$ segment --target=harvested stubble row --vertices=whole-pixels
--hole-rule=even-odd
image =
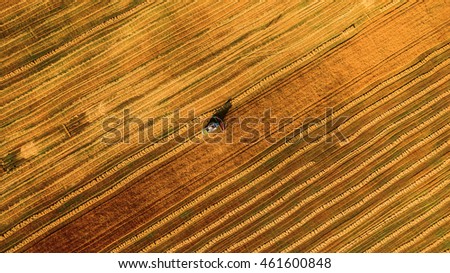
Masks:
[[[88,2],[60,3],[56,1],[1,2],[0,133],[1,178],[0,189],[0,251],[7,252],[282,252],[288,251],[340,252],[449,252],[449,212],[450,66],[450,6],[443,1],[404,2],[400,1],[307,1],[284,3],[151,3],[144,1],[121,1],[109,4]],[[245,127],[230,123],[221,136],[232,136],[232,142],[209,143],[201,133],[202,123],[229,97],[233,105],[225,120],[263,119],[266,110],[283,123],[254,123],[251,127],[259,134],[250,142],[239,141],[250,134]],[[105,121],[112,117],[120,118],[112,127],[123,133],[123,113],[143,121],[143,126],[130,126],[129,139],[106,145]],[[167,118],[189,121],[171,128],[162,128]],[[153,138],[145,135],[152,128]]]

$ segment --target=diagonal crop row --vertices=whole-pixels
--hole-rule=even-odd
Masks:
[[[286,145],[281,146],[274,151],[272,152],[261,160],[258,162],[260,162],[274,156],[276,154],[277,154],[283,150],[285,149],[283,148],[289,144],[284,144]],[[225,182],[230,182],[230,180],[232,180],[237,179],[241,177],[245,174],[259,167],[259,165],[253,165],[253,166],[245,170],[245,173],[244,172],[237,175],[233,178]],[[227,185],[225,184],[220,184],[220,186],[219,187],[214,189],[214,191],[217,191],[221,189]],[[158,226],[160,226],[166,222],[170,221],[170,219],[165,219],[164,222],[158,222]],[[199,197],[203,197],[202,199],[206,198],[207,194],[207,193]],[[197,198],[196,203],[198,203],[198,201],[203,201],[199,198]],[[172,216],[173,218],[175,215],[175,213],[173,213]],[[314,144],[312,145],[317,145],[315,144]]]
[[[337,239],[342,238],[353,231],[358,225],[369,219],[389,206],[400,197],[406,194],[410,194],[413,190],[417,189],[419,185],[425,182],[428,177],[440,171],[449,165],[449,161],[445,161],[442,165],[420,178],[416,181],[405,188],[401,189],[375,208],[357,219],[348,227],[341,231],[337,234],[328,238],[318,246],[310,250],[312,252],[320,252],[331,242]],[[302,237],[302,239],[287,247],[282,251],[291,251],[298,245],[313,237],[315,234],[328,227],[334,222],[340,218],[344,217],[360,207],[368,201],[385,190],[398,181],[405,175],[412,172],[416,167],[430,159],[436,152],[434,151],[422,158],[393,178],[389,180],[386,184],[367,195],[363,197],[360,201],[336,215],[332,218],[314,230]],[[435,188],[431,192],[437,192],[442,189],[445,185],[439,185]],[[420,202],[422,198],[415,200],[407,206],[409,207]],[[440,148],[442,150],[446,147],[444,146]]]
[[[430,87],[415,95],[406,101],[402,102],[401,105],[398,105],[392,109],[388,111],[383,113],[383,115],[378,117],[370,122],[370,126],[377,122],[382,118],[395,111],[407,104],[417,99],[423,92],[427,92],[435,87],[430,85]],[[286,159],[271,170],[271,172],[279,169],[287,163],[291,161]],[[301,149],[288,158],[293,158],[297,157],[302,154],[305,150]],[[213,211],[216,205],[212,205],[200,213],[201,214],[206,213],[206,211]],[[266,178],[267,173],[260,177],[259,177],[251,183],[247,185],[249,185]],[[447,94],[443,94],[435,99],[431,102],[436,102],[443,98]],[[358,129],[358,132],[351,136],[354,138],[358,135],[361,135],[363,131]],[[220,201],[220,203],[226,202],[226,199],[232,200],[228,197]],[[233,196],[243,190],[239,189],[239,191],[232,193]],[[194,219],[187,221],[183,225],[185,226]],[[220,223],[224,221],[225,216],[219,220]],[[205,230],[212,229],[209,225]],[[280,182],[276,185],[282,185],[286,182],[280,183]],[[430,108],[432,105],[430,102],[428,105]],[[299,172],[294,172],[293,174],[297,174]],[[235,211],[241,211],[240,208]],[[258,200],[254,199],[254,202],[259,200],[259,197]],[[365,125],[365,129],[369,128]],[[173,247],[175,248],[178,246],[176,245]],[[293,177],[290,174],[289,177]],[[275,186],[271,186],[271,190],[272,188]],[[247,203],[243,205],[247,206]],[[185,241],[189,241],[188,239]],[[423,107],[426,109],[428,108]],[[284,181],[285,179],[281,180]],[[170,233],[173,234],[173,232]],[[153,243],[156,244],[156,242]]]
[[[340,177],[317,192],[307,198],[302,200],[297,204],[262,228],[256,231],[251,235],[247,237],[243,240],[231,246],[226,251],[230,252],[256,237],[260,234],[266,231],[284,219],[288,218],[305,204],[316,198],[334,187],[362,169],[369,164],[388,152],[391,148],[397,145],[408,137],[419,131],[417,128],[425,127],[423,126],[429,122],[425,122],[415,128],[405,133],[387,146],[377,152],[372,156],[359,165],[351,171]],[[376,177],[379,173],[393,165],[400,160],[404,158],[425,143],[439,136],[448,129],[449,125],[448,125],[435,132],[403,152],[402,154],[379,169],[373,172],[361,182],[319,208],[307,217],[270,241],[275,241],[281,239],[289,235],[298,227],[318,213],[335,204],[342,199],[366,185],[372,178]],[[277,206],[282,203],[289,197],[294,196],[298,192],[297,188],[288,193],[285,197],[277,200],[278,201],[273,203],[272,207]],[[319,176],[336,164],[334,164],[314,177],[316,181]],[[267,209],[258,212],[259,216],[267,215],[266,211]]]

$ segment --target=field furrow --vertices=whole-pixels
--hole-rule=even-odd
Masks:
[[[434,99],[434,102],[440,101],[441,99],[446,97],[447,95],[445,92],[444,94]],[[301,151],[297,151],[296,154],[297,156],[301,154],[305,150],[299,150]],[[411,99],[406,101],[406,102],[410,102],[414,101],[415,98],[414,97]],[[421,94],[426,94],[427,91],[432,89],[434,87],[429,87],[431,88],[427,90],[422,93]],[[209,208],[207,208],[212,210],[215,207],[213,206]],[[268,158],[269,158],[274,155],[272,154],[270,154]],[[441,84],[445,82],[445,80],[443,80],[442,79]],[[312,147],[313,146],[318,144],[317,143],[313,143]],[[367,145],[372,143],[370,142],[368,142],[366,147],[369,146]],[[431,104],[429,104],[428,108],[433,105]],[[397,125],[392,125],[394,126],[389,126],[392,128]],[[400,108],[401,107],[396,107],[398,108],[393,110],[396,110]],[[238,198],[241,200],[245,200],[246,199]],[[223,188],[219,188],[217,189],[223,190]],[[407,103],[403,103],[404,106]],[[187,225],[188,222],[184,224]],[[382,103],[385,101],[381,101]],[[278,166],[276,167],[280,167],[282,166]],[[440,83],[436,84],[439,85],[439,84]],[[358,133],[361,134],[361,132]],[[322,138],[325,139],[325,137]],[[242,184],[242,183],[243,182],[239,183]],[[200,213],[203,214],[203,212]],[[418,94],[419,95],[420,95],[420,93]],[[426,109],[425,107],[424,109]],[[343,126],[345,126],[344,124]],[[267,158],[266,160],[268,160]],[[286,160],[285,162],[287,162]],[[223,201],[222,199],[221,201]],[[259,178],[258,179],[259,181]],[[198,204],[197,205],[198,207]],[[220,213],[219,214],[220,216]]]
[[[199,215],[204,215],[207,211],[211,211],[216,215],[222,215],[219,221],[221,223],[223,222],[228,214],[223,215],[224,212],[216,211],[216,206],[220,205],[225,206],[226,210],[227,210],[233,205],[224,203],[228,200],[232,200],[237,195],[236,199],[245,204],[242,206],[248,206],[248,204],[243,201],[247,199],[243,196],[238,196],[242,192],[246,192],[250,187],[255,185],[273,173],[277,171],[297,157],[301,157],[305,153],[305,149],[300,149],[291,156],[280,163],[274,167],[270,169],[270,171],[259,177],[255,180],[238,189],[239,190],[230,194],[224,199],[205,210],[199,213]],[[301,168],[294,171],[287,177],[280,180],[277,184],[277,186],[283,185],[293,177],[304,170]],[[439,101],[447,96],[447,92],[438,97],[433,100],[434,103]],[[279,191],[275,185],[272,185],[269,189],[268,193],[272,193],[274,190]],[[186,227],[192,221],[194,221],[195,216],[194,218],[187,221],[182,225]],[[257,199],[253,199],[257,196],[252,196],[252,203],[262,203]],[[260,192],[263,190],[259,189],[251,189],[250,192]],[[170,232],[170,236],[174,236],[174,231]],[[311,145],[306,148],[310,149],[315,145]],[[434,105],[430,103],[428,106],[428,108]],[[410,100],[410,102],[414,101],[414,97]],[[183,230],[180,226],[177,230]],[[372,143],[366,142],[367,146]],[[397,110],[401,107],[397,107],[397,108],[393,110]],[[277,175],[277,179],[279,179],[280,175]],[[177,241],[177,237],[172,240]],[[427,108],[423,107],[422,111]],[[361,134],[361,130],[357,133]],[[406,104],[406,101],[401,104]],[[384,113],[389,114],[389,111]],[[355,138],[355,135],[350,136]],[[422,95],[427,93],[423,92]],[[265,191],[262,192],[266,195]],[[311,161],[309,164],[313,164]],[[242,185],[242,182],[238,183]],[[178,238],[179,241],[182,238]],[[420,93],[416,95],[421,95]],[[236,213],[236,211],[231,212]],[[236,204],[238,201],[235,201]],[[192,229],[189,230],[192,232]],[[240,209],[236,210],[240,211]],[[221,227],[223,228],[223,224]]]
[[[292,2],[239,2],[235,3],[124,1],[105,2],[7,1],[0,4],[0,250],[6,252],[449,252],[449,212],[450,62],[450,6],[443,1],[302,1]],[[225,128],[208,135],[202,129],[228,99],[232,105],[225,117]]]

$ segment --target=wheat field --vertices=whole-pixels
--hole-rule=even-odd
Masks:
[[[221,2],[174,2],[118,1],[106,4],[99,1],[1,1],[0,12],[0,121],[0,252],[450,252],[450,19],[450,5],[444,1],[365,1]],[[233,135],[233,141],[212,143],[201,133],[202,125],[229,98],[233,105],[225,120],[262,120],[267,109],[275,119],[286,118],[284,124],[255,122],[252,128],[260,133],[251,141],[237,141],[248,134],[248,130],[238,123],[215,135]],[[104,129],[105,120],[122,117],[126,110],[135,119],[152,121],[121,133],[130,141],[104,142],[111,132]],[[163,125],[168,118],[185,122],[167,129]],[[140,136],[150,128],[156,137],[140,141]]]

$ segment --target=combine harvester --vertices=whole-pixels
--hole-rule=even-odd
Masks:
[[[215,131],[220,127],[222,131],[225,130],[225,126],[224,119],[227,113],[232,106],[231,101],[231,99],[228,99],[227,102],[216,111],[203,129],[202,131],[205,135],[209,133],[211,133]]]

